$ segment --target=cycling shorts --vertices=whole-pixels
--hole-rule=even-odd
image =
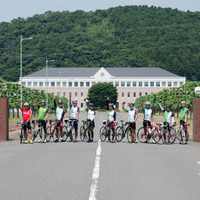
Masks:
[[[93,130],[95,126],[95,122],[90,120],[87,120],[87,123],[89,123],[89,128],[90,126]]]
[[[136,128],[136,123],[134,122],[130,122],[129,121],[128,126],[135,130]]]
[[[29,122],[26,123],[28,124],[23,124],[23,129],[26,130],[26,129],[31,130],[31,123]]]
[[[149,121],[144,120],[143,122],[143,126],[145,130],[147,127],[147,126],[151,126],[151,122]]]
[[[44,120],[39,120],[38,125],[40,128],[42,126],[44,130],[45,134],[46,132],[46,121]]]
[[[183,125],[184,128],[187,129],[187,125],[184,125],[187,123],[181,120],[180,121],[180,125]]]

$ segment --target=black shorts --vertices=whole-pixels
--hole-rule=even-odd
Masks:
[[[72,120],[74,124],[73,124],[76,132],[77,130],[78,132],[78,121],[71,119],[70,120],[70,126],[72,122]]]
[[[88,124],[89,122],[89,128],[90,126],[93,130],[95,126],[95,122],[90,120],[87,120]]]
[[[42,126],[44,130],[45,134],[46,132],[46,121],[44,120],[39,120],[38,125],[38,127],[41,127]]]
[[[165,127],[164,128],[169,131],[170,131],[170,126],[168,122],[165,122],[163,123]]]
[[[143,126],[145,130],[147,127],[148,126],[146,125],[151,126],[151,122],[149,121],[144,120],[143,122]]]
[[[28,124],[23,124],[23,129],[26,130],[26,129],[31,130],[31,123],[29,122],[26,123]]]
[[[136,129],[136,123],[134,122],[129,122],[128,125],[130,127],[134,130]]]

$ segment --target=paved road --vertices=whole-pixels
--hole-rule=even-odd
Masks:
[[[177,144],[171,145],[137,144],[128,144],[125,138],[123,142],[113,144],[106,142],[102,143],[98,142],[98,129],[102,122],[106,117],[104,113],[98,113],[96,120],[96,131],[95,142],[90,144],[78,142],[78,143],[56,143],[25,145],[20,145],[18,140],[0,143],[0,200],[23,200],[27,199],[32,200],[92,200],[96,199],[101,200],[177,200],[200,200],[200,164],[197,163],[200,161],[200,143],[190,143],[187,145],[181,145]],[[118,113],[118,119],[127,117]],[[85,118],[85,113],[81,113],[81,118]],[[142,125],[138,122],[138,127]]]

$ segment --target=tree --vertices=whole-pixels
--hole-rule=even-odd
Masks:
[[[91,102],[95,104],[95,107],[100,108],[106,108],[106,102],[107,96],[110,100],[108,101],[116,104],[117,99],[118,95],[117,88],[110,83],[97,83],[90,88],[88,92],[88,98],[89,102]]]

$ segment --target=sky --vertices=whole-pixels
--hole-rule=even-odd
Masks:
[[[0,0],[1,4],[0,9],[0,22],[4,21],[8,22],[16,18],[21,17],[25,18],[30,17],[36,14],[42,14],[49,10],[54,11],[60,11],[67,10],[72,11],[79,10],[90,11],[94,11],[98,9],[107,9],[111,7],[130,5],[138,5],[159,6],[163,8],[169,7],[178,9],[184,11],[190,10],[191,11],[200,11],[200,0]]]

